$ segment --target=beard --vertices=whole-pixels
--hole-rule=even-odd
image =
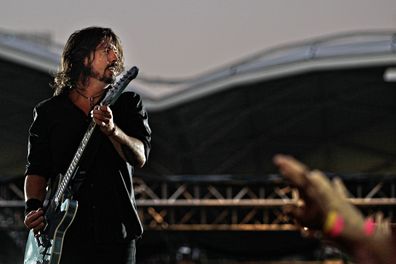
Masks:
[[[91,69],[91,73],[90,75],[91,77],[96,79],[106,84],[112,84],[114,83],[116,79],[116,73],[112,71],[108,69],[110,68],[106,68],[106,70],[101,74],[98,72],[96,72]]]
[[[103,82],[107,84],[111,84],[115,82],[116,78],[114,74],[109,75],[111,76],[102,75],[102,77],[98,79],[98,80]]]

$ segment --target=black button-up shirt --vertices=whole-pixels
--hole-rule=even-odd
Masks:
[[[133,202],[134,202],[132,184],[133,164],[128,164],[121,158],[108,138],[97,128],[91,139],[80,162],[77,178],[83,180],[81,185],[74,197],[79,203],[76,217],[65,238],[79,241],[77,239],[85,236],[93,241],[106,243],[125,242],[140,235],[141,226]],[[40,102],[34,109],[34,120],[29,131],[28,160],[25,175],[39,175],[50,179],[56,179],[60,173],[65,173],[92,119],[70,101],[69,96],[65,93]],[[150,149],[151,131],[149,127],[147,113],[143,108],[140,96],[132,92],[124,92],[111,108],[113,113],[115,124],[127,134],[142,141],[145,147],[145,154],[147,159]]]

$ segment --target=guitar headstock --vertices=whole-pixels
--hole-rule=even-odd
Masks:
[[[116,83],[107,94],[103,101],[102,100],[101,104],[110,105],[115,102],[130,82],[134,79],[135,79],[139,71],[139,69],[135,66],[134,66],[128,70]]]
[[[134,66],[126,72],[119,81],[119,82],[124,81],[128,79],[128,80],[131,79],[129,80],[135,79],[138,73],[139,69],[135,66]],[[117,83],[116,86],[118,83],[117,81]]]

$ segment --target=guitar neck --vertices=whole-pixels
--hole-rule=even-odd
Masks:
[[[96,123],[92,120],[85,134],[84,135],[82,140],[68,168],[59,185],[54,197],[54,201],[58,204],[70,181],[70,180],[76,171],[77,168],[80,160],[93,133],[96,126]]]
[[[63,195],[67,188],[69,184],[71,179],[76,172],[79,163],[83,154],[94,131],[96,127],[96,123],[92,120],[86,132],[83,137],[75,154],[65,174],[59,183],[58,188],[54,196],[54,200],[57,206],[61,200]],[[137,76],[138,72],[138,67],[133,67],[127,71],[125,75],[110,89],[103,100],[102,99],[101,105],[110,105],[114,104],[130,82]]]

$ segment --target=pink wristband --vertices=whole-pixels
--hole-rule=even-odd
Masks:
[[[371,219],[373,218],[367,218],[364,223],[364,225],[363,229],[364,233],[366,236],[370,236],[374,234],[375,228],[375,222]]]
[[[340,236],[344,228],[344,220],[342,216],[337,215],[336,219],[332,228],[329,232],[329,236],[333,237],[337,237]]]
[[[339,215],[336,211],[332,210],[327,214],[327,215],[323,228],[324,233],[331,237],[335,237],[340,236],[344,228],[345,223],[343,217]]]

